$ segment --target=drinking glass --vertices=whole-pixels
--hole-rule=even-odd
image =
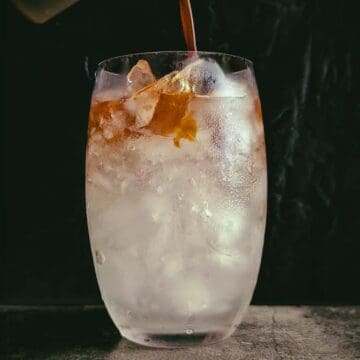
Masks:
[[[143,345],[159,347],[176,347],[217,342],[231,335],[239,324],[250,302],[256,282],[261,259],[266,215],[267,189],[267,176],[264,137],[260,102],[251,62],[241,57],[220,53],[186,52],[160,52],[126,55],[105,60],[99,64],[90,108],[86,165],[86,194],[88,226],[95,269],[103,301],[114,323],[125,338]]]

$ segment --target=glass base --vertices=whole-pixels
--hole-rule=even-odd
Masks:
[[[161,334],[142,332],[125,330],[121,330],[121,335],[128,340],[135,343],[146,346],[150,347],[163,348],[183,348],[191,346],[203,345],[207,345],[211,344],[216,343],[225,339],[230,336],[232,332],[221,333],[221,332],[189,332],[169,334]]]

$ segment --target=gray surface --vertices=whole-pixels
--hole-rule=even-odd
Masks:
[[[248,360],[290,359],[313,359],[344,360],[360,358],[360,348],[359,329],[360,313],[359,309],[341,308],[276,307],[266,307],[252,306],[246,317],[233,336],[224,342],[208,346],[174,350],[150,350],[134,345],[127,341],[121,341],[118,347],[111,352],[106,359],[120,360],[127,359],[138,360],[142,359],[151,360],[174,359],[178,360],[189,359],[203,360],[216,359],[244,359]]]
[[[81,338],[75,340],[73,335],[65,339],[56,338],[52,339],[47,339],[42,336],[36,342],[32,341],[17,347],[12,340],[12,345],[2,359],[48,359],[52,360],[73,359],[79,360],[88,359],[129,360],[163,360],[167,359],[178,360],[193,359],[191,360],[234,359],[255,360],[310,359],[343,360],[360,359],[360,307],[283,307],[251,306],[244,320],[232,337],[215,345],[172,350],[147,348],[134,344],[124,339],[119,339],[115,332],[101,331],[93,340],[84,334]],[[93,316],[89,310],[81,310],[82,314],[86,319]],[[112,338],[110,342],[101,342],[101,338],[107,338]],[[95,323],[100,323],[100,318],[98,313]],[[57,321],[52,321],[54,327]]]

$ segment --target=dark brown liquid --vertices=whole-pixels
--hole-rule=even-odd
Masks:
[[[179,0],[180,9],[180,13],[183,31],[186,44],[187,50],[192,51],[197,51],[196,38],[193,18],[190,0]]]

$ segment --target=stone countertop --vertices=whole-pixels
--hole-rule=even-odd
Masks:
[[[45,359],[54,360],[71,359],[148,360],[184,360],[188,359],[200,360],[224,359],[229,360],[259,360],[312,359],[341,360],[360,359],[360,306],[351,307],[267,306],[251,306],[245,318],[232,337],[222,342],[212,345],[170,350],[164,349],[145,348],[122,339],[111,322],[102,306],[69,307],[49,306],[42,307],[0,306],[0,359]]]

